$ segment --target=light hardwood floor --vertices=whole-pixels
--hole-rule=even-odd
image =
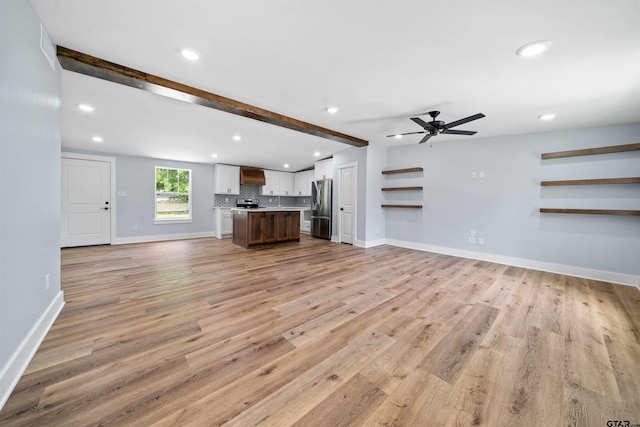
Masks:
[[[254,426],[449,426],[607,426],[608,420],[628,420],[640,424],[640,291],[635,288],[490,263],[387,246],[363,249],[302,236],[302,241],[247,250],[233,245],[230,240],[204,239],[62,250],[62,285],[67,303],[0,415],[1,426],[135,425],[140,426]]]

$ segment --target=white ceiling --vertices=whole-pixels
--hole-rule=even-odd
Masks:
[[[417,144],[422,134],[396,140],[385,135],[422,130],[408,118],[434,109],[442,111],[439,119],[450,122],[479,112],[488,117],[458,127],[479,132],[474,136],[438,135],[432,142],[586,127],[640,121],[640,0],[463,1],[341,0],[257,1],[31,0],[53,43],[350,135],[383,145]],[[196,162],[240,164],[282,170],[286,161],[292,171],[312,166],[314,151],[321,151],[321,159],[350,146],[70,72],[63,70],[63,112],[62,135],[63,147]],[[525,58],[514,54],[521,45],[541,38],[553,41],[551,49],[537,57]],[[179,48],[191,47],[202,55],[196,64],[181,58]],[[78,103],[91,103],[97,110],[89,114],[77,110]],[[550,122],[539,121],[537,115],[553,111],[558,117]],[[328,115],[324,108],[334,105],[340,109],[337,115]],[[95,133],[105,138],[99,145],[90,140]],[[231,139],[235,134],[243,136],[239,144]]]

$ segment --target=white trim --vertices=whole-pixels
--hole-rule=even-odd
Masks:
[[[590,279],[625,285],[634,286],[640,288],[640,276],[619,273],[574,266],[520,258],[454,248],[431,245],[413,242],[390,239],[386,239],[386,244],[394,246],[461,257],[486,261],[498,263],[507,265],[532,269]]]
[[[60,291],[39,318],[13,354],[7,363],[0,372],[0,410],[3,407],[22,375],[25,371],[40,345],[64,306],[64,298],[63,291]]]
[[[155,225],[170,224],[185,224],[189,223],[189,224],[193,222],[192,218],[188,218],[183,219],[155,219],[154,222]]]
[[[206,231],[208,232],[185,233],[141,236],[123,237],[117,238],[111,243],[115,245],[138,243],[142,243],[162,241],[173,240],[178,240],[198,238],[216,237],[214,231]]]
[[[386,240],[384,239],[376,239],[378,240],[374,240],[364,241],[366,242],[359,241],[360,244],[358,244],[359,247],[368,248],[382,245],[386,244]]]
[[[192,206],[193,182],[193,173],[192,169],[184,168],[179,168],[163,166],[159,166],[155,165],[155,170],[153,183],[154,187],[153,191],[154,197],[154,224],[169,224],[188,223],[192,223],[192,216],[193,210]],[[188,202],[189,218],[178,218],[174,217],[166,218],[159,218],[157,209],[158,205],[157,202],[156,181],[155,181],[158,169],[174,170],[179,171],[189,171],[189,185]]]
[[[354,168],[354,173],[355,175],[353,184],[354,196],[355,200],[353,200],[353,245],[357,247],[357,223],[358,191],[357,193],[358,185],[358,161],[353,162],[337,165],[337,179],[335,180],[337,183],[337,188],[336,190],[338,205],[341,199],[340,188],[341,190],[342,169],[350,168]],[[338,211],[337,220],[337,238],[339,243],[342,243],[341,240],[342,233],[341,232],[342,225],[341,216]]]
[[[116,238],[116,216],[117,208],[116,175],[116,157],[111,157],[81,153],[63,152],[61,154],[61,158],[84,160],[99,161],[110,163],[110,203],[111,207],[110,224],[110,244],[113,243]]]

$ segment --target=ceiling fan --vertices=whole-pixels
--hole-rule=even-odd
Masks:
[[[420,141],[420,144],[428,141],[431,137],[442,133],[445,134],[468,135],[474,135],[477,131],[453,130],[452,128],[471,121],[485,117],[485,114],[479,113],[447,124],[444,121],[436,120],[441,111],[431,111],[427,113],[433,118],[430,122],[426,122],[418,117],[413,117],[410,119],[422,127],[423,127],[424,131],[388,135],[388,137],[396,137],[406,135],[427,133]]]

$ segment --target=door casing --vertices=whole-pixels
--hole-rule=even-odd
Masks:
[[[114,242],[116,235],[116,209],[117,205],[116,194],[116,158],[104,156],[80,153],[62,152],[61,155],[61,159],[71,159],[106,162],[109,163],[110,171],[110,208],[111,212],[110,219],[110,244]],[[61,189],[60,198],[62,203],[62,191]],[[62,222],[59,227],[62,229]]]
[[[338,228],[337,232],[338,236],[338,242],[343,243],[343,219],[342,211],[340,210],[342,203],[342,187],[343,171],[346,169],[353,168],[352,193],[352,199],[351,201],[353,208],[351,215],[352,219],[352,242],[344,242],[356,245],[357,241],[357,185],[358,163],[356,162],[344,164],[339,165],[338,168],[337,208]]]

